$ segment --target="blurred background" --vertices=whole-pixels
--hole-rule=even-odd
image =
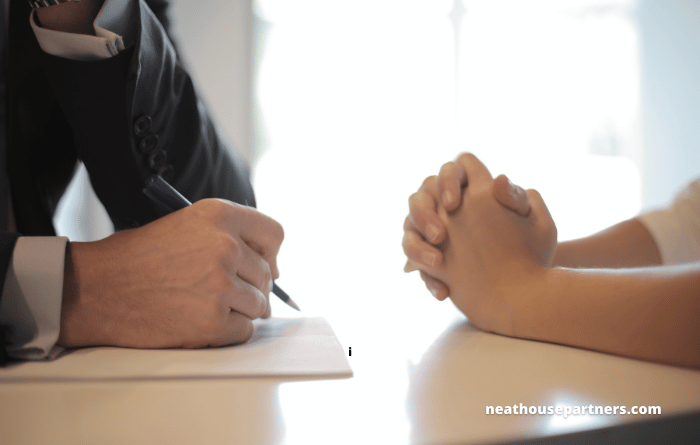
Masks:
[[[361,355],[359,325],[378,323],[423,323],[422,330],[444,328],[442,317],[454,317],[452,305],[434,303],[416,275],[403,276],[402,223],[407,211],[407,198],[425,178],[462,151],[474,151],[495,174],[505,173],[522,186],[539,190],[550,208],[562,240],[586,235],[669,201],[675,192],[700,172],[700,4],[695,0],[384,0],[331,1],[327,0],[180,0],[173,3],[175,31],[201,93],[225,133],[252,164],[259,208],[282,223],[287,237],[280,254],[281,284],[308,314],[328,317],[341,340]],[[90,192],[84,172],[78,175],[56,221],[61,231],[74,240],[98,239],[110,233],[109,225]],[[291,315],[282,304],[275,306],[278,315]],[[418,332],[416,343],[430,337]]]

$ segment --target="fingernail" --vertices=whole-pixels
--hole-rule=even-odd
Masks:
[[[436,240],[440,232],[438,228],[438,227],[433,224],[428,224],[426,229],[427,235],[428,238],[431,242]]]
[[[421,255],[421,259],[424,264],[430,267],[434,267],[434,266],[436,260],[436,256],[434,253],[430,252],[422,252]]]
[[[449,205],[452,201],[453,200],[453,196],[451,192],[449,191],[445,191],[442,196],[443,204],[445,205]]]
[[[512,197],[516,199],[517,199],[519,195],[519,191],[518,189],[519,187],[514,184],[508,178],[508,191],[511,196]]]
[[[427,287],[431,294],[436,298],[437,298],[438,294],[438,290],[436,287],[429,285]]]

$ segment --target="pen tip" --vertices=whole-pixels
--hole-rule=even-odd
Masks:
[[[290,298],[287,302],[287,304],[298,311],[300,311],[300,309],[296,303]]]

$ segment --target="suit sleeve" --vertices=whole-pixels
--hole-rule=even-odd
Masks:
[[[0,299],[2,294],[1,290],[4,289],[5,276],[5,272],[8,268],[11,260],[13,251],[19,234],[15,233],[0,233]],[[5,333],[5,329],[3,325],[0,325],[0,366],[5,364],[8,358],[6,348]]]
[[[114,57],[99,61],[75,61],[47,55],[42,56],[45,69],[50,72],[49,81],[71,127],[78,156],[86,166],[94,189],[110,216],[117,230],[142,225],[162,216],[141,191],[147,178],[153,174],[160,174],[191,201],[209,197],[220,197],[251,206],[255,205],[248,167],[232,149],[215,126],[206,108],[197,95],[193,82],[168,35],[168,3],[164,1],[145,2],[141,0],[138,5],[138,34],[136,44]]]

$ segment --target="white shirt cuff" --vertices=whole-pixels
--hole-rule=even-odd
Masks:
[[[5,280],[0,307],[0,323],[9,329],[5,339],[8,343],[7,350],[11,357],[22,359],[38,359],[53,358],[64,349],[56,345],[60,330],[60,322],[66,245],[69,238],[61,237],[19,237],[15,246]]]
[[[39,44],[43,51],[55,56],[82,61],[101,60],[115,56],[133,42],[138,18],[136,14],[135,0],[106,0],[93,23],[95,36],[54,31],[40,27],[37,23],[35,10],[30,15],[30,23]]]
[[[700,179],[688,185],[682,192],[677,195],[672,204],[667,208],[646,213],[636,218],[647,228],[656,242],[660,252],[663,264],[676,264],[700,261]]]

